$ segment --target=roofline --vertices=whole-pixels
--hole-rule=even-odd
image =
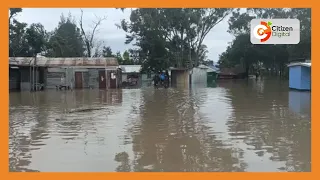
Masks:
[[[311,63],[298,62],[296,63],[291,63],[287,65],[289,67],[298,66],[311,67]]]

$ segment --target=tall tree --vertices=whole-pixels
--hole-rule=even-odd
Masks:
[[[102,51],[103,57],[114,57],[114,55],[113,55],[111,47],[107,46],[109,47],[103,46],[103,50]]]
[[[221,8],[199,8],[195,9],[187,8],[181,8],[171,9],[157,8],[149,9],[141,8],[131,11],[130,22],[122,21],[120,26],[127,34],[127,38],[126,43],[136,42],[134,45],[140,48],[140,55],[143,60],[144,67],[152,67],[160,69],[166,68],[173,65],[188,67],[191,64],[199,64],[200,58],[207,51],[202,51],[203,42],[208,33],[232,11],[231,9]]]
[[[128,51],[126,51],[124,52],[122,58],[123,56],[123,64],[126,65],[132,65],[133,63],[131,59],[130,60],[130,55]]]
[[[30,50],[26,37],[26,31],[27,25],[26,23],[22,23],[17,20],[14,18],[18,13],[22,12],[22,8],[10,8],[9,17],[9,55],[10,57],[14,57],[23,56],[28,57],[32,56],[32,52]]]
[[[29,28],[27,28],[26,33],[26,40],[27,40],[29,45],[31,48],[32,55],[36,57],[37,54],[40,53],[45,50],[46,42],[46,32],[42,24],[38,23],[36,24],[31,24]]]
[[[115,56],[116,57],[119,64],[122,65],[123,63],[123,59],[121,55],[120,51],[118,51]]]
[[[220,66],[233,66],[237,64],[242,64],[246,70],[248,75],[248,70],[262,64],[267,69],[274,73],[281,75],[284,73],[286,64],[288,63],[290,59],[299,58],[310,58],[311,54],[311,10],[306,8],[306,9],[273,8],[272,8],[250,8],[245,12],[235,11],[229,20],[229,31],[235,38],[224,53],[221,54],[219,62]],[[301,28],[301,40],[299,44],[295,45],[252,45],[250,41],[250,21],[254,18],[297,18],[300,20]]]
[[[21,12],[22,12],[22,8],[10,8],[9,11],[9,24],[14,17],[16,15]]]
[[[67,19],[62,13],[58,26],[51,34],[49,40],[49,45],[47,52],[47,56],[52,57],[81,57],[84,55],[84,51],[85,51],[82,37],[80,29],[77,26],[70,13]]]
[[[27,25],[26,23],[22,23],[14,19],[10,25],[9,30],[9,56],[12,57],[28,57],[32,56],[32,52],[30,50],[28,42],[26,38],[26,31]]]

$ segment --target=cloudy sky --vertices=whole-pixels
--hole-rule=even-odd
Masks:
[[[83,18],[85,27],[89,30],[92,25],[92,21],[96,20],[96,16],[102,17],[106,16],[107,18],[100,27],[98,33],[96,37],[102,40],[104,44],[111,47],[114,52],[118,51],[122,52],[132,47],[132,45],[124,45],[125,37],[125,32],[117,28],[115,24],[120,22],[121,19],[128,19],[130,15],[130,11],[129,9],[124,12],[115,9],[107,8],[85,8]],[[66,17],[70,12],[78,22],[81,12],[79,8],[24,8],[22,13],[19,14],[16,18],[20,21],[25,22],[29,24],[34,23],[39,23],[43,24],[47,31],[53,30],[57,25],[60,19],[62,12]],[[228,18],[226,19],[213,28],[206,38],[204,42],[208,47],[209,53],[208,58],[215,61],[218,61],[219,54],[223,52],[226,48],[228,44],[232,39],[232,36],[227,32],[228,26],[227,22]]]

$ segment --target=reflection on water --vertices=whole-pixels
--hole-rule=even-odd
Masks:
[[[311,167],[310,146],[310,98],[300,93],[289,91],[287,82],[275,80],[229,80],[217,82],[213,87],[193,86],[189,89],[181,88],[155,89],[151,86],[138,89],[111,90],[107,91],[99,90],[58,91],[10,93],[10,110],[9,163],[10,171],[71,171],[76,172],[83,171],[87,172],[116,171],[120,172],[139,171],[241,171],[310,171]]]
[[[292,111],[298,114],[303,115],[307,115],[307,116],[311,114],[311,92],[302,92],[293,90],[289,92],[289,106]]]

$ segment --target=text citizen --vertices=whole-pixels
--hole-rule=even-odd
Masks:
[[[276,26],[272,26],[272,36],[276,36],[280,38],[285,36],[289,37],[287,36],[290,36],[290,32],[294,30],[293,29],[292,27]]]

